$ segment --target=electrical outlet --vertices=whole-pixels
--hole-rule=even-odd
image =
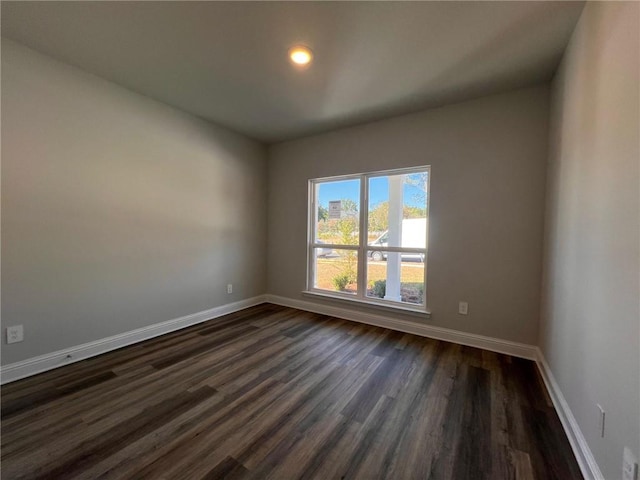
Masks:
[[[6,332],[6,336],[7,344],[10,344],[24,341],[24,333],[22,325],[17,325],[15,326],[7,327]]]
[[[229,294],[233,293],[233,286],[232,284],[228,284],[227,287],[227,293]]]
[[[605,412],[601,405],[597,404],[597,406],[599,410],[599,431],[601,438],[604,438],[605,434]]]
[[[463,315],[467,315],[468,313],[468,303],[466,302],[461,302],[463,301],[459,302],[459,314]]]
[[[623,473],[622,480],[638,480],[638,464],[637,460],[629,448],[625,447],[623,455]]]

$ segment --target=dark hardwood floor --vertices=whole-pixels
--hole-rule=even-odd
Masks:
[[[2,479],[78,478],[183,479],[298,479],[570,479],[582,477],[534,362],[269,304],[265,304],[2,387]]]

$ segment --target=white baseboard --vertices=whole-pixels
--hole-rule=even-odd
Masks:
[[[362,312],[354,310],[268,294],[265,298],[267,302],[331,316],[422,336],[478,348],[532,360],[537,360],[537,347],[530,345],[443,328],[404,320],[396,319],[386,316]]]
[[[131,344],[136,343],[231,313],[253,306],[264,303],[267,298],[263,295],[250,298],[181,317],[84,344],[0,367],[0,384],[4,384],[108,352]]]
[[[550,394],[553,404],[562,424],[582,473],[586,480],[605,480],[573,414],[561,391],[541,350],[536,346],[537,354],[537,364],[547,389]]]

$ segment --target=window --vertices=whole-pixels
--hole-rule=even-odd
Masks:
[[[407,169],[311,180],[309,190],[308,292],[375,304],[424,312],[426,308],[426,265],[428,238],[428,212],[430,171],[429,167]]]

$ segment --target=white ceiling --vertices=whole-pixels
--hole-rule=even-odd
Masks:
[[[274,142],[550,80],[585,3],[581,2],[161,2],[2,2],[2,35],[126,87],[264,142]],[[311,47],[316,58],[311,67],[301,72],[291,67],[286,56],[288,48],[299,42]]]

